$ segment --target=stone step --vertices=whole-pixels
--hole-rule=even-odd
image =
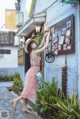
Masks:
[[[7,88],[8,87],[12,87],[13,83],[13,81],[8,81],[6,82],[0,82],[0,87],[3,87],[1,88],[6,87]]]
[[[9,114],[9,118],[7,119],[41,119],[39,116],[35,115],[34,111],[32,114],[24,113],[21,111],[22,107],[22,103],[20,102],[18,103],[16,108],[18,109],[14,110],[13,105],[12,107],[11,100],[13,100],[17,95],[13,93],[15,92],[10,92],[7,88],[3,87],[5,88],[0,88],[0,112],[2,112],[7,111]],[[2,119],[1,116],[0,119]]]
[[[38,116],[38,119],[43,119],[39,116],[41,115],[37,115],[39,114],[33,110],[33,109],[36,104],[36,100],[30,99],[28,99],[28,103],[27,107],[32,111],[34,115]],[[11,94],[15,96],[16,97],[18,97],[18,95],[16,94],[12,91],[11,90]],[[22,101],[19,102],[24,103]]]

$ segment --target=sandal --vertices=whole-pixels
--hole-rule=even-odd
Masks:
[[[22,109],[22,111],[30,114],[33,112],[27,109]]]
[[[12,106],[13,104],[14,109],[16,109],[17,102],[16,99],[12,99],[14,100],[11,100]]]

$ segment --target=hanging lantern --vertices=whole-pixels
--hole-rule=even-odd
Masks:
[[[36,33],[39,33],[41,28],[42,27],[38,25],[34,28],[36,29]]]

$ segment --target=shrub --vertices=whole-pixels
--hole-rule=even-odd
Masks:
[[[4,76],[0,76],[0,82],[11,81],[13,81],[14,75],[6,75]]]
[[[12,90],[17,94],[19,95],[23,87],[21,78],[19,73],[16,72],[14,75],[14,78]]]
[[[52,83],[47,82],[43,82],[41,89],[38,90],[37,93],[36,110],[44,119],[52,119],[52,116],[53,114],[58,112],[58,110],[54,108],[54,106],[57,102],[58,94],[59,93],[57,89],[57,83],[59,83],[55,81],[55,78],[54,80],[53,78]],[[62,98],[62,94],[60,94],[59,97]]]
[[[79,103],[77,97],[78,96],[73,95],[70,99],[70,97],[65,98],[61,90],[59,89],[57,89],[57,83],[59,83],[55,81],[55,78],[54,80],[53,78],[52,83],[47,82],[43,82],[42,86],[41,86],[40,90],[37,91],[37,97],[36,106],[34,110],[36,110],[38,113],[39,114],[44,118],[42,119],[80,119],[80,112]]]
[[[60,113],[59,112],[59,117],[63,119],[80,119],[80,109],[78,100],[77,96],[73,95],[72,97],[67,97],[67,98],[62,100],[58,100],[56,106]]]

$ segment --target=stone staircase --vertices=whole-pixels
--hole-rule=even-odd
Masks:
[[[19,102],[17,106],[17,109],[15,110],[12,105],[11,102],[11,100],[15,98],[17,95],[13,92],[8,91],[8,89],[4,87],[2,88],[0,88],[0,113],[5,111],[8,112],[9,116],[10,117],[6,119],[41,119],[41,117],[39,117],[32,109],[33,113],[31,114],[25,113],[21,111],[22,106],[22,102]],[[33,105],[35,104],[31,101],[27,101],[29,102],[29,105],[28,104],[29,108],[33,109],[32,108],[30,105],[34,106]],[[0,116],[3,116],[1,114],[0,114]],[[2,117],[0,117],[0,119],[2,118]]]

